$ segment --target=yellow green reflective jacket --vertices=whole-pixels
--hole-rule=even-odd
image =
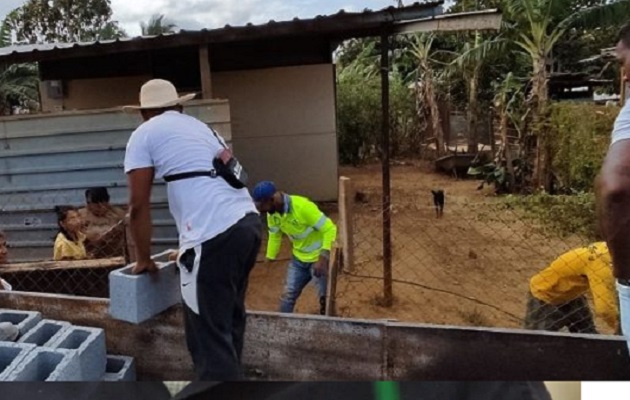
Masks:
[[[308,263],[315,262],[319,259],[322,250],[330,251],[333,243],[336,239],[337,229],[334,223],[309,199],[299,196],[284,194],[284,213],[278,213],[268,214],[267,221],[269,232],[269,238],[266,257],[271,260],[275,260],[281,248],[282,234],[286,234],[291,241],[293,255],[297,260]]]

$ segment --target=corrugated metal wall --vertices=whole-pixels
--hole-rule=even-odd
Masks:
[[[108,188],[113,204],[125,206],[127,199],[126,179],[123,169],[125,147],[130,134],[141,122],[139,116],[114,110],[97,112],[80,112],[30,116],[17,116],[0,119],[0,228],[6,232],[9,245],[9,257],[12,262],[51,259],[53,240],[57,230],[56,218],[52,210],[55,205],[69,205],[82,206],[84,202],[84,193],[87,188],[103,186]],[[152,194],[154,224],[154,252],[177,247],[177,231],[168,210],[165,183],[157,181]],[[186,107],[186,112],[213,126],[226,140],[231,141],[230,111],[228,101],[203,101],[192,103]]]

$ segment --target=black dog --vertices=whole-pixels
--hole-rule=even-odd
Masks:
[[[444,191],[442,190],[432,190],[433,199],[436,211],[436,214],[437,218],[441,218],[443,215],[443,211],[445,202],[445,198]]]

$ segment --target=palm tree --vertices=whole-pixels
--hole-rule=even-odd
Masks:
[[[0,67],[0,115],[12,114],[13,107],[18,107],[32,109],[37,107],[39,94],[38,87],[38,72],[35,64],[15,64],[7,66]]]
[[[39,95],[38,72],[36,64],[15,64],[11,65],[0,65],[0,115],[12,114],[13,107],[18,106],[25,108],[35,108],[38,102]],[[0,47],[6,47],[12,45],[12,31],[7,17],[0,26]]]
[[[141,30],[143,36],[154,36],[172,33],[176,32],[177,28],[176,24],[166,19],[164,14],[154,14],[147,23],[143,22],[140,24]]]

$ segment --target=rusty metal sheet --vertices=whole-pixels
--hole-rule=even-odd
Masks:
[[[515,330],[460,328],[451,327],[390,324],[387,330],[387,351],[388,379],[399,380],[565,380],[630,380],[630,363],[626,342],[620,337],[589,335],[575,335]]]
[[[249,313],[243,360],[248,369],[261,371],[263,379],[276,380],[379,380],[383,375],[383,356],[382,345],[385,333],[385,325],[377,322],[334,318],[267,313]]]

